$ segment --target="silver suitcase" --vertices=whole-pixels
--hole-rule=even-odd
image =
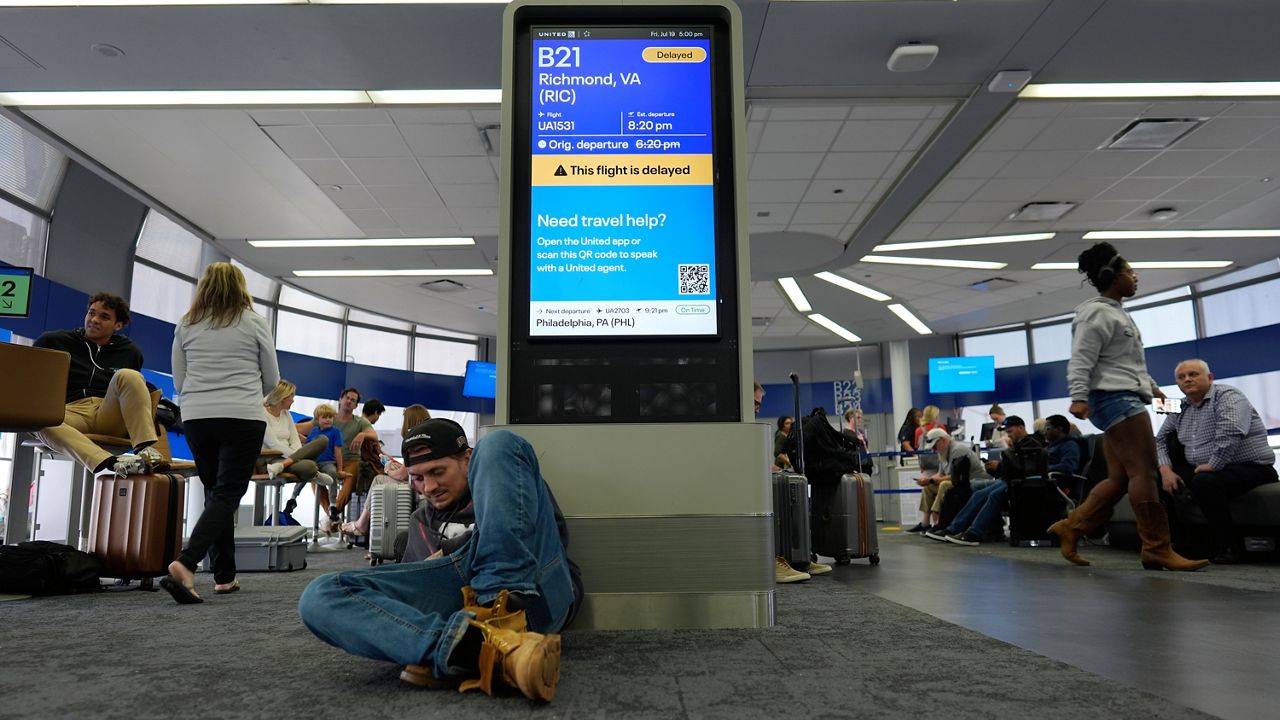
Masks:
[[[368,550],[372,565],[377,565],[386,560],[395,560],[395,541],[400,532],[407,532],[410,516],[414,509],[414,497],[410,485],[389,481],[371,488],[368,497],[369,511],[369,540]]]

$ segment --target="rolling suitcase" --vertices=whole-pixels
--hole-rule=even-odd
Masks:
[[[849,563],[851,559],[868,558],[872,565],[879,565],[877,528],[875,523],[873,486],[870,478],[861,474],[844,474],[834,488],[830,514],[826,517],[813,519],[819,525],[814,534],[814,550],[819,554],[833,557],[837,564],[844,565]]]
[[[138,579],[143,581],[143,587],[149,587],[153,578],[167,575],[169,565],[181,552],[185,506],[186,479],[182,476],[165,474],[120,476],[109,474],[95,478],[95,491],[90,518],[89,551],[102,561],[102,576],[128,581]]]
[[[408,528],[409,519],[414,509],[414,494],[410,486],[387,479],[384,483],[373,485],[368,495],[369,519],[368,551],[371,565],[377,565],[387,560],[396,561],[395,544],[397,536]]]
[[[787,472],[774,472],[773,477],[775,554],[781,556],[794,568],[801,571],[810,564],[811,553],[810,517],[807,480],[803,475]]]

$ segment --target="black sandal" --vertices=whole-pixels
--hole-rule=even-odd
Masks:
[[[170,575],[163,578],[159,581],[160,587],[167,591],[176,602],[180,604],[199,604],[203,602],[203,598],[200,597],[192,586],[187,586],[177,579]]]

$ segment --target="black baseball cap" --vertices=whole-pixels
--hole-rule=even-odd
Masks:
[[[455,421],[443,418],[433,418],[413,427],[402,442],[402,451],[405,456],[404,464],[408,466],[455,455],[470,449],[464,429]]]
[[[1025,423],[1021,417],[1015,415],[1011,415],[1006,417],[1000,427],[1002,429],[1012,426],[1020,426],[1025,427]]]

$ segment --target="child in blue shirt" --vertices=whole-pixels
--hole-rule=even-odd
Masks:
[[[339,479],[343,469],[343,454],[341,450],[344,444],[341,432],[333,424],[336,414],[336,408],[326,403],[322,403],[316,407],[313,414],[314,420],[313,428],[307,437],[306,443],[321,437],[327,438],[328,444],[324,451],[315,459],[321,473],[328,475],[332,479]],[[301,493],[306,483],[299,482],[295,487],[291,498],[286,507],[286,512],[291,512],[296,505],[296,499]],[[328,518],[326,513],[321,513],[321,530],[327,532]],[[327,496],[327,489],[322,487],[316,492]],[[324,501],[328,498],[318,497],[318,501]]]

